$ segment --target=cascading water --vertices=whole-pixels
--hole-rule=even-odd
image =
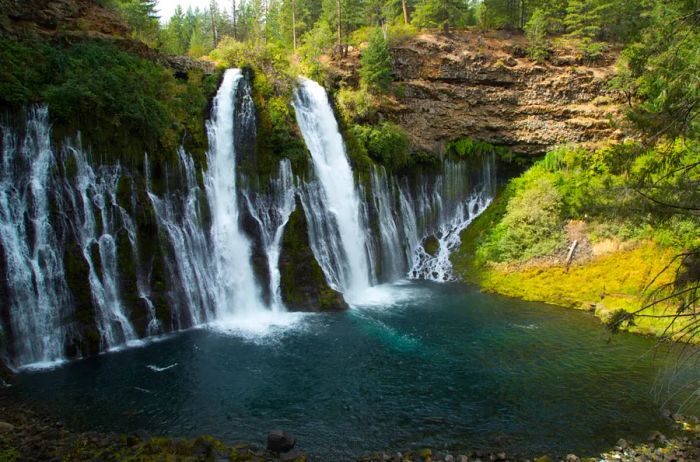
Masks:
[[[87,162],[85,154],[81,147],[68,146],[66,150],[69,158],[77,168],[76,188],[66,188],[72,209],[81,211],[80,220],[76,220],[82,251],[89,268],[89,281],[96,310],[96,319],[103,349],[114,348],[138,338],[121,299],[117,258],[116,231],[121,224],[119,220],[124,212],[117,202],[117,185],[121,173],[119,167],[103,167],[98,175]]]
[[[303,78],[294,96],[294,104],[297,120],[313,161],[317,184],[305,184],[306,192],[302,194],[306,216],[310,224],[313,250],[326,274],[330,284],[348,296],[362,291],[370,286],[370,272],[365,227],[362,221],[361,204],[339,129],[324,89],[315,82]]]
[[[293,176],[290,162],[286,159],[280,162],[278,177],[270,180],[270,190],[266,193],[256,193],[246,188],[244,193],[249,211],[258,224],[262,241],[267,258],[269,275],[269,289],[271,296],[270,304],[273,311],[285,311],[280,289],[281,277],[279,267],[280,248],[285,226],[296,206],[296,191],[293,181]]]
[[[210,146],[207,157],[209,169],[206,174],[205,182],[212,218],[212,238],[218,284],[216,294],[216,318],[221,322],[237,316],[252,317],[267,310],[262,301],[260,292],[251,263],[251,242],[241,230],[239,223],[239,209],[236,186],[236,155],[234,147],[234,124],[235,92],[243,75],[240,69],[228,69],[224,75],[223,81],[215,98],[212,113],[212,119],[206,123]]]
[[[387,174],[382,166],[372,169],[368,190],[362,185],[356,186],[337,123],[323,87],[309,80],[302,79],[294,97],[297,120],[313,159],[315,178],[302,185],[299,192],[308,224],[311,246],[330,286],[342,292],[351,301],[358,298],[358,294],[379,282],[392,282],[405,277],[441,281],[453,279],[449,254],[460,244],[459,234],[487,207],[495,193],[493,181],[495,160],[493,156],[486,156],[483,166],[473,169],[465,162],[444,161],[442,172],[399,177]],[[430,235],[435,237],[438,246],[433,253],[426,251],[423,244]],[[481,177],[475,177],[474,172],[479,172]]]
[[[51,148],[47,108],[41,107],[28,112],[24,139],[20,141],[10,127],[3,126],[2,170],[0,174],[0,237],[5,256],[5,270],[10,300],[6,300],[12,334],[14,354],[13,363],[21,365],[30,363],[53,362],[62,359],[65,331],[60,318],[68,313],[70,298],[62,263],[63,255],[56,232],[51,222],[49,208],[52,183],[50,172],[57,164]]]
[[[180,148],[170,182],[167,163],[157,165],[166,174],[157,178],[159,194],[153,192],[147,156],[144,163],[145,183],[130,177],[133,172],[118,165],[95,165],[79,142],[66,141],[57,155],[52,150],[47,108],[29,110],[23,132],[3,125],[2,168],[0,175],[0,252],[4,281],[0,281],[0,291],[9,298],[4,310],[0,309],[5,354],[13,367],[52,361],[127,345],[141,337],[213,323],[224,328],[263,328],[285,322],[278,312],[285,311],[279,266],[283,232],[299,197],[302,204],[311,247],[330,287],[342,292],[348,301],[360,303],[374,285],[408,277],[441,280],[451,279],[450,253],[459,245],[459,233],[487,206],[493,193],[493,158],[487,158],[482,168],[472,169],[464,162],[444,162],[442,172],[395,175],[375,167],[366,183],[356,183],[326,93],[318,84],[304,79],[294,97],[297,119],[312,156],[314,174],[307,180],[294,179],[289,160],[282,161],[267,185],[237,170],[236,140],[245,144],[255,128],[254,105],[236,103],[244,77],[240,70],[228,70],[215,100],[211,120],[207,125],[210,147],[207,154],[208,168],[200,178],[191,155]],[[265,273],[269,303],[264,302],[256,271]],[[138,242],[154,228],[159,230],[157,239]],[[255,165],[253,149],[244,160]],[[427,245],[428,236],[435,236],[437,245]]]
[[[147,185],[147,193],[153,205],[158,225],[167,238],[169,251],[165,258],[171,284],[177,295],[170,300],[174,328],[182,329],[203,324],[214,318],[215,286],[216,280],[215,269],[212,264],[212,249],[205,229],[202,225],[201,207],[205,205],[200,203],[202,192],[197,182],[193,159],[181,148],[178,156],[181,172],[185,180],[184,190],[177,193],[169,193],[162,199],[150,191],[148,159],[145,160]]]

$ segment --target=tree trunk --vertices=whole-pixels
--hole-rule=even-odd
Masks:
[[[237,17],[236,8],[236,0],[232,0],[232,30],[233,38],[237,40],[236,22],[237,20],[236,15]]]
[[[410,22],[409,12],[408,7],[407,0],[402,0],[402,4],[404,21],[404,22],[407,26]]]
[[[337,45],[339,49],[341,48],[342,44],[342,27],[341,6],[341,0],[337,0]]]
[[[216,48],[218,44],[218,35],[216,27],[215,16],[214,8],[210,6],[210,13],[211,27],[213,42],[213,47]]]
[[[292,0],[292,21],[293,43],[293,51],[295,56],[297,52],[297,45],[296,24],[296,17],[295,4],[295,0]]]

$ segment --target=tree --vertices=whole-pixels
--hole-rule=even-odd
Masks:
[[[450,27],[458,27],[463,26],[471,22],[471,11],[469,3],[463,0],[424,0],[417,5],[414,15],[413,22],[420,27],[442,27],[447,33]]]
[[[386,91],[392,81],[391,59],[390,52],[381,29],[375,28],[371,36],[367,47],[363,52],[360,60],[361,66],[359,72],[362,83],[372,90],[379,91]]]
[[[117,9],[124,18],[131,28],[135,37],[151,45],[155,45],[157,41],[159,29],[157,8],[157,4],[156,0],[117,0],[116,5]]]
[[[529,53],[532,58],[537,61],[543,61],[549,56],[550,50],[549,42],[547,38],[547,20],[545,15],[542,10],[537,9],[525,26],[525,31],[529,44]]]
[[[641,41],[627,47],[623,52],[617,79],[617,86],[628,94],[630,105],[627,114],[636,127],[644,133],[650,142],[655,142],[662,137],[672,138],[682,136],[694,139],[700,137],[700,56],[697,51],[700,40],[700,7],[696,10],[684,7],[682,3],[663,3],[658,4],[653,11],[651,25],[644,30]]]

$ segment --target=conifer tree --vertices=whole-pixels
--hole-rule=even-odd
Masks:
[[[367,47],[363,52],[361,58],[361,68],[359,72],[362,83],[372,90],[377,91],[387,91],[392,81],[391,60],[390,52],[384,37],[383,33],[380,28],[375,28],[371,36]]]

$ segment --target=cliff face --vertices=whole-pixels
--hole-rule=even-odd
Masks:
[[[547,63],[539,64],[525,57],[526,38],[497,32],[489,33],[466,31],[449,36],[425,34],[404,40],[391,48],[396,85],[393,103],[383,105],[382,115],[404,127],[417,148],[439,152],[446,141],[467,137],[509,147],[517,153],[539,154],[556,145],[566,143],[592,144],[624,136],[608,122],[619,113],[620,96],[607,89],[607,84],[614,73],[614,56],[610,55],[600,64],[582,65],[570,50],[558,50]]]

